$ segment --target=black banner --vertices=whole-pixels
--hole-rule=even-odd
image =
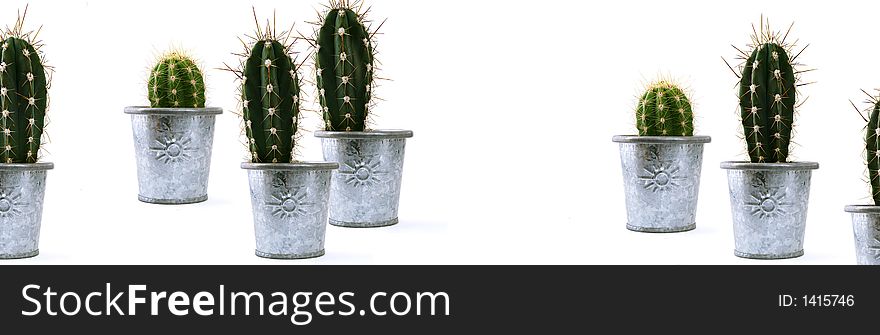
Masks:
[[[163,331],[187,329],[225,333],[273,330],[289,333],[319,331],[370,331],[420,333],[458,330],[533,331],[566,330],[579,333],[595,327],[616,327],[619,331],[679,329],[723,326],[717,330],[759,325],[779,327],[784,330],[812,328],[810,320],[835,320],[849,327],[874,319],[880,310],[880,269],[871,267],[725,266],[292,266],[0,266],[0,328],[34,331],[70,330],[94,332]]]

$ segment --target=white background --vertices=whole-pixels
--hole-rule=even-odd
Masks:
[[[363,231],[328,227],[325,257],[303,261],[266,261],[253,256],[253,230],[246,175],[238,166],[246,156],[241,141],[233,75],[215,69],[238,60],[229,53],[241,50],[237,37],[253,31],[252,3],[262,19],[276,11],[279,28],[294,23],[306,35],[322,1],[16,1],[4,0],[0,23],[13,24],[15,9],[31,3],[26,27],[43,25],[42,38],[48,62],[56,68],[51,94],[49,143],[44,160],[56,163],[48,178],[40,257],[1,264],[741,264],[854,264],[854,251],[849,218],[842,207],[868,201],[862,159],[862,122],[847,100],[862,101],[860,90],[880,86],[876,15],[880,5],[865,1],[740,1],[735,4],[675,1],[373,1],[373,20],[389,18],[379,38],[383,75],[394,80],[383,83],[375,128],[410,128],[417,134],[408,143],[399,226]],[[736,56],[731,45],[744,46],[763,12],[776,30],[796,22],[791,36],[811,45],[799,59],[819,70],[805,75],[805,81],[818,81],[802,90],[810,99],[798,114],[793,158],[822,164],[814,174],[804,258],[775,262],[742,260],[733,256],[732,227],[725,174],[718,162],[745,158],[737,115],[736,78],[720,59]],[[634,101],[645,83],[660,75],[672,76],[691,90],[696,105],[697,133],[714,137],[706,149],[696,231],[668,236],[627,232],[618,152],[611,135],[634,133]],[[129,117],[122,112],[125,106],[146,104],[146,73],[157,55],[169,47],[182,47],[201,60],[207,75],[209,105],[223,107],[227,112],[217,120],[208,202],[174,208],[137,202],[137,186]],[[301,144],[303,160],[321,159],[319,141],[308,133]],[[321,120],[311,114],[306,130],[318,129]]]

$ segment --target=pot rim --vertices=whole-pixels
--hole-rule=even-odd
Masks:
[[[853,213],[874,214],[880,214],[880,206],[870,205],[849,205],[845,207],[845,211],[849,213]]]
[[[815,170],[819,168],[819,163],[815,162],[799,162],[777,163],[755,163],[743,161],[728,161],[720,163],[721,169],[732,170],[746,170],[779,171],[794,171]]]
[[[0,163],[0,171],[31,171],[50,170],[54,168],[54,163],[50,162],[39,162],[35,163]]]
[[[616,143],[630,143],[653,144],[696,144],[711,143],[711,136],[649,136],[627,135],[616,135],[612,137],[612,141]]]
[[[389,130],[372,130],[356,132],[334,131],[317,131],[314,133],[315,137],[322,138],[353,139],[386,139],[409,138],[413,137],[413,131],[408,130],[387,129]]]
[[[243,162],[241,164],[241,168],[247,170],[279,171],[311,171],[334,170],[339,168],[339,164],[334,162],[305,162],[283,163],[259,163]]]
[[[191,108],[154,108],[146,106],[129,106],[124,109],[124,114],[139,115],[218,115],[223,113],[223,109],[219,107]]]

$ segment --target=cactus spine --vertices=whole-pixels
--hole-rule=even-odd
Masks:
[[[365,131],[367,124],[374,81],[374,51],[371,40],[373,36],[365,26],[361,15],[352,9],[356,5],[343,0],[331,1],[330,10],[323,16],[323,24],[317,31],[313,43],[317,51],[314,58],[319,100],[322,110],[325,131]]]
[[[148,84],[148,96],[152,108],[205,108],[205,84],[201,70],[192,59],[178,52],[170,52],[162,57],[152,69]]]
[[[762,17],[760,31],[755,33],[752,44],[753,48],[749,54],[739,51],[744,62],[740,76],[739,97],[743,133],[750,159],[754,163],[784,163],[788,160],[795,110],[798,106],[797,99],[798,76],[801,72],[797,71],[796,55],[791,57],[792,46],[785,41],[791,28],[783,35],[772,31]]]
[[[295,63],[292,54],[294,38],[290,37],[292,29],[276,35],[274,27],[267,23],[263,30],[258,26],[254,39],[246,45],[240,69],[235,70],[227,65],[227,69],[237,75],[241,83],[242,116],[250,154],[250,160],[255,163],[289,163],[295,161],[295,151],[299,125],[301,81],[299,75],[299,65]]]
[[[47,67],[42,63],[40,49],[41,45],[37,41],[36,34],[22,33],[22,28],[27,9],[22,14],[13,28],[8,28],[0,34],[2,41],[2,58],[0,58],[0,110],[0,125],[2,133],[0,137],[0,162],[11,163],[35,163],[38,158],[48,101],[48,90]]]
[[[684,92],[677,86],[667,81],[660,81],[650,85],[640,98],[636,112],[637,126],[640,136],[693,136],[693,111],[689,100]]]

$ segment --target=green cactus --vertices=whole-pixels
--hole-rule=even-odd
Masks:
[[[674,84],[664,80],[651,84],[640,98],[636,112],[637,126],[640,136],[693,136],[693,111],[689,100],[684,92]]]
[[[297,40],[291,37],[292,29],[276,35],[273,27],[268,23],[264,29],[258,28],[254,38],[246,47],[240,69],[225,68],[237,75],[241,83],[242,115],[250,153],[250,158],[253,163],[289,163],[295,161],[295,152],[299,126],[300,102],[300,91],[301,83],[299,75],[300,65],[296,64],[292,55],[293,43]]]
[[[373,36],[364,24],[363,17],[353,9],[358,2],[351,4],[347,1],[331,1],[330,9],[323,17],[323,24],[317,31],[313,43],[317,51],[314,58],[319,100],[321,104],[325,131],[364,131],[367,127],[375,75],[374,60],[374,51],[371,40]]]
[[[12,28],[8,28],[0,34],[2,41],[2,59],[0,59],[0,108],[3,112],[0,116],[0,125],[3,133],[0,137],[0,162],[11,163],[35,163],[38,158],[45,121],[45,114],[47,109],[49,80],[47,74],[48,67],[43,64],[40,49],[36,34],[21,32],[27,8]]]
[[[797,106],[797,90],[800,72],[795,68],[799,65],[795,60],[800,53],[792,57],[792,46],[785,41],[791,28],[783,35],[772,31],[762,17],[760,31],[755,33],[752,44],[753,48],[749,54],[740,51],[741,58],[745,61],[741,71],[739,92],[741,117],[744,137],[750,159],[754,163],[787,163],[795,112]]]
[[[148,84],[148,96],[152,108],[205,108],[205,84],[201,70],[192,59],[179,52],[170,52],[159,59],[151,72]]]
[[[868,171],[868,178],[872,193],[872,197],[875,205],[880,207],[880,97],[876,97],[866,91],[862,90],[868,97],[867,102],[870,107],[864,111],[868,114],[867,119],[858,108],[853,103],[853,106],[859,113],[867,124],[865,134],[865,160]]]

